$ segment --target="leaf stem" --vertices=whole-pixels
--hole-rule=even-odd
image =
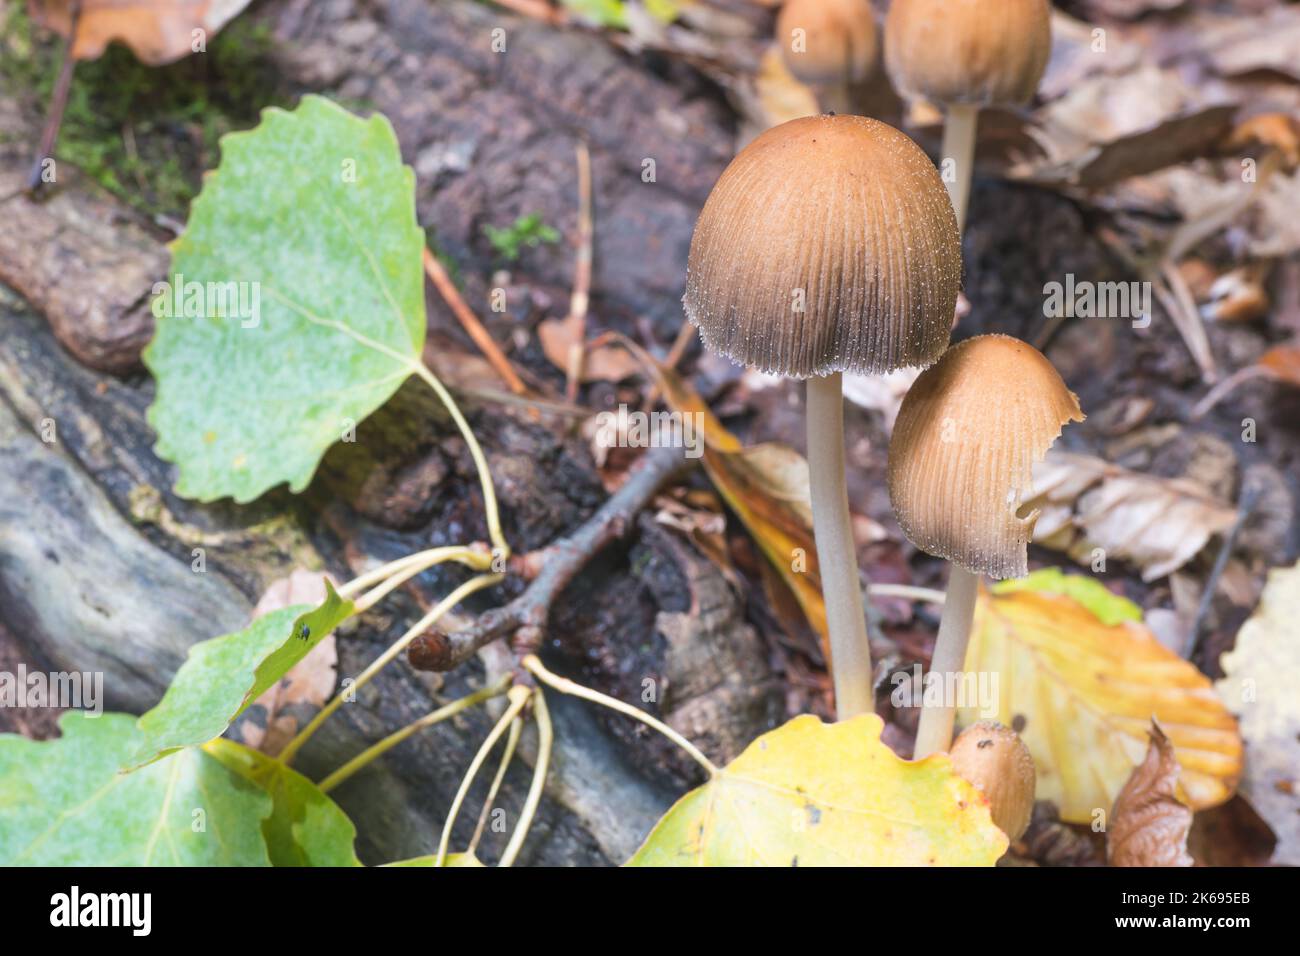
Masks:
[[[553,728],[542,689],[538,688],[533,692],[534,714],[538,729],[538,752],[532,781],[517,825],[498,865],[502,867],[511,867],[516,859],[531,826],[543,791],[553,745]]]
[[[522,710],[532,696],[532,692],[527,688],[516,684],[509,691],[510,704],[487,737],[473,759],[461,782],[450,809],[441,834],[435,865],[437,867],[444,866],[453,825],[475,776],[496,743]]]
[[[662,734],[682,749],[713,776],[719,772],[717,767],[697,748],[686,738],[658,719],[631,705],[550,672],[534,654],[523,657],[521,665],[538,679],[559,692],[591,701],[638,720]]]
[[[454,399],[439,379],[421,361],[412,363],[412,370],[433,389],[450,413],[465,441],[480,477],[489,534],[493,546],[501,552],[503,557],[509,557],[510,550],[501,529],[498,505],[491,474],[485,456],[477,439]]]
[[[366,684],[388,663],[403,651],[410,642],[430,627],[449,610],[469,595],[499,582],[504,576],[499,574],[485,574],[474,577],[453,591],[413,625],[377,659],[369,665],[348,689],[346,693],[353,694]],[[340,692],[331,699],[282,751],[279,758],[286,766],[290,764],[297,753],[329,716],[333,714],[345,699],[345,692]]]
[[[402,584],[433,566],[448,561],[456,561],[476,571],[487,571],[491,565],[491,554],[485,551],[463,546],[454,546],[434,549],[412,556],[419,559],[394,569],[384,581],[372,589],[365,592],[356,602],[357,613],[368,610]]]
[[[511,724],[505,747],[495,776],[482,806],[473,836],[465,853],[471,856],[475,854],[491,810],[517,746],[523,724],[523,716],[518,716]]]
[[[451,702],[412,722],[368,748],[325,778],[318,786],[322,792],[330,792],[357,772],[412,735],[490,699],[505,693],[510,684],[510,675],[505,675],[495,684],[481,689]]]

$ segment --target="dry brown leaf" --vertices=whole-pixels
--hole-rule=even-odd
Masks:
[[[1124,867],[1186,867],[1194,864],[1187,850],[1187,840],[1193,817],[1193,811],[1176,797],[1179,769],[1174,747],[1154,720],[1149,732],[1150,742],[1144,761],[1135,767],[1116,799],[1107,831],[1107,858],[1110,865]]]
[[[1206,53],[1210,63],[1220,74],[1235,75],[1270,69],[1300,80],[1300,9],[1293,7],[1279,7],[1268,17],[1238,17],[1217,31]]]
[[[334,633],[322,640],[276,684],[263,693],[253,704],[262,708],[265,715],[263,726],[257,726],[251,720],[240,723],[240,736],[243,743],[272,756],[276,756],[298,731],[300,714],[289,713],[289,709],[302,710],[301,704],[312,711],[322,706],[333,692],[336,683],[338,659]],[[273,582],[262,595],[253,611],[254,619],[279,609],[299,604],[318,605],[326,599],[325,575],[299,568],[286,577]]]
[[[1189,480],[1169,479],[1134,472],[1089,456],[1060,452],[1051,454],[1034,469],[1034,491],[1023,510],[1040,509],[1033,542],[1065,553],[1086,565],[1092,565],[1094,549],[1101,548],[1107,559],[1128,560],[1142,569],[1143,580],[1152,581],[1172,573],[1193,558],[1213,536],[1230,528],[1236,520],[1236,509]]]
[[[1285,865],[1300,865],[1300,695],[1296,689],[1300,681],[1300,565],[1272,570],[1258,608],[1239,632],[1234,650],[1222,656],[1221,665],[1226,675],[1215,687],[1232,711],[1238,715],[1247,746],[1246,770],[1241,788],[1243,795],[1274,831],[1278,840],[1272,862]]]
[[[585,344],[581,339],[585,325],[580,317],[570,316],[563,319],[548,319],[541,322],[537,330],[542,349],[548,360],[559,369],[567,372],[573,350],[583,348]],[[598,346],[587,350],[582,367],[582,382],[588,383],[596,381],[619,382],[637,374],[642,367],[625,349],[614,346]]]
[[[177,60],[201,49],[222,27],[248,4],[249,0],[82,0],[72,51],[75,60],[97,59],[111,42],[121,42],[129,47],[140,61],[149,65],[160,65]],[[34,21],[66,38],[72,27],[72,0],[28,0],[28,9]]]
[[[1278,380],[1295,387],[1300,387],[1300,346],[1292,345],[1280,345],[1270,349],[1261,356],[1257,364],[1268,371],[1271,376]]]

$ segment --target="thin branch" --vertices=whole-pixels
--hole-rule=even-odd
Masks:
[[[681,448],[662,447],[649,450],[621,486],[590,519],[571,535],[519,560],[537,572],[526,591],[507,605],[483,613],[473,625],[451,634],[434,631],[411,642],[408,660],[419,670],[448,671],[469,659],[481,647],[497,639],[518,633],[530,650],[539,645],[553,601],[596,554],[628,532],[636,516],[664,483],[688,463]]]
[[[502,351],[460,294],[444,268],[432,251],[425,247],[423,255],[424,270],[457,319],[488,361],[512,392],[519,395],[527,394],[527,389]]]
[[[575,403],[581,382],[586,346],[586,332],[593,264],[593,219],[592,182],[590,152],[585,141],[579,140],[576,148],[579,194],[579,208],[574,277],[568,321],[577,326],[577,332],[566,363],[566,400]]]
[[[44,162],[51,157],[59,132],[69,93],[76,61],[72,54],[79,24],[82,4],[80,0],[73,0],[69,5],[69,33],[64,47],[62,64],[52,92],[46,120],[38,149],[38,153],[24,187],[28,193],[36,191],[43,183]]]

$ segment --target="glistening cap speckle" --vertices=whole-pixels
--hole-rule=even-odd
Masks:
[[[767,131],[742,151],[724,171],[704,206],[691,243],[684,306],[708,348],[744,365],[798,379],[838,372],[878,372],[933,363],[946,347],[953,320],[961,273],[961,251],[956,219],[944,185],[931,161],[909,137],[885,124],[863,117],[831,114],[794,120]]]
[[[885,56],[887,71],[896,88],[906,97],[922,97],[941,104],[1021,105],[1033,98],[1052,52],[1049,0],[893,0],[885,24]]]
[[[919,376],[902,403],[889,448],[888,477],[890,497],[899,526],[917,547],[973,572],[1003,579],[1027,574],[1027,546],[1037,513],[1021,519],[1016,514],[1032,487],[1032,463],[1042,459],[1067,422],[1084,420],[1076,395],[1070,392],[1051,363],[1031,345],[1005,335],[984,335],[951,347],[940,361]]]

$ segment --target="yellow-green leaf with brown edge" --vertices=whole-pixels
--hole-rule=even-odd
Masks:
[[[1148,750],[1147,730],[1154,717],[1172,742],[1181,768],[1179,797],[1196,811],[1221,804],[1232,796],[1242,771],[1242,741],[1235,722],[1201,671],[1163,646],[1142,622],[1129,621],[1108,625],[1068,594],[1031,590],[1015,584],[980,590],[966,663],[969,687],[976,687],[980,675],[997,675],[996,714],[977,706],[962,706],[958,719],[963,723],[992,718],[1017,729],[1032,755],[1037,769],[1037,799],[1055,802],[1064,821],[1090,824],[1098,811],[1109,815],[1115,797]]]
[[[663,816],[628,866],[825,866],[992,865],[1007,850],[1007,837],[993,824],[985,797],[955,773],[946,754],[937,754],[920,761],[907,761],[894,754],[880,739],[883,723],[877,715],[864,715],[832,725],[805,714],[762,736],[707,783],[683,797]]]

